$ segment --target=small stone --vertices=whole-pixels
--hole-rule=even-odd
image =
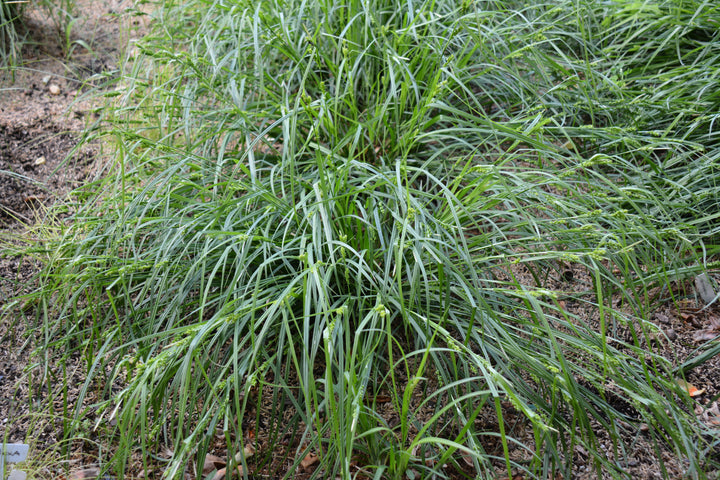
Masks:
[[[34,162],[34,165],[38,166],[46,163],[46,158],[43,156],[39,156],[41,157],[36,158]]]
[[[665,333],[667,337],[670,341],[673,341],[677,339],[677,334],[673,328],[668,328],[665,332]]]
[[[707,304],[712,303],[716,297],[716,293],[707,274],[704,273],[699,275],[695,279],[695,287],[703,301]]]
[[[52,77],[50,76],[52,75],[45,75],[42,79],[42,83],[46,85],[48,84]]]
[[[59,95],[61,91],[59,86],[55,84],[51,84],[49,87],[49,92],[53,95]]]

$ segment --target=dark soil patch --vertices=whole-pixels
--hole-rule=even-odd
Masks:
[[[31,223],[41,219],[37,216],[42,213],[44,207],[48,207],[73,188],[79,186],[86,178],[88,166],[93,158],[91,151],[85,150],[66,162],[67,156],[77,144],[77,132],[62,131],[56,124],[40,121],[28,126],[0,125],[0,204],[0,216],[6,226],[16,222]]]

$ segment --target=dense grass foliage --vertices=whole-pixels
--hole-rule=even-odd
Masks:
[[[282,453],[295,470],[308,451],[320,455],[317,478],[352,477],[359,467],[378,478],[447,476],[444,464],[489,475],[499,466],[546,479],[551,471],[570,477],[573,448],[582,445],[598,470],[619,477],[627,440],[644,422],[650,438],[686,458],[688,475],[703,477],[709,449],[671,374],[672,362],[654,353],[645,336],[656,328],[644,319],[653,306],[649,290],[707,269],[718,252],[718,140],[718,7],[698,1],[625,2],[361,1],[197,1],[158,3],[154,33],[141,41],[109,103],[105,136],[115,157],[104,179],[77,192],[77,211],[44,251],[46,265],[36,297],[46,355],[84,355],[88,361],[86,392],[105,384],[99,409],[116,416],[120,445],[111,467],[121,476],[134,450],[147,459],[164,444],[175,453],[164,475],[180,479],[191,458],[202,460],[218,428],[231,452],[241,451],[250,429],[274,443],[291,438],[288,449],[265,449],[252,458],[253,468],[279,468]],[[535,441],[515,438],[504,423],[511,410],[525,418]],[[556,281],[564,264],[589,273],[592,284]],[[591,306],[596,318],[579,317],[562,308],[560,299]],[[613,441],[614,461],[599,448],[599,431]],[[69,436],[85,414],[79,406],[68,418]],[[398,423],[392,423],[378,398],[387,394]],[[528,462],[509,455],[513,442],[528,451]],[[494,429],[480,428],[479,417],[496,416]]]

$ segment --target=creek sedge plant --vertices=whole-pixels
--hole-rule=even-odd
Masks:
[[[66,434],[72,436],[92,408],[99,419],[115,418],[115,446],[104,467],[122,478],[137,453],[147,463],[165,445],[174,453],[162,472],[166,479],[201,474],[204,457],[221,432],[228,454],[246,471],[293,478],[309,454],[317,455],[312,478],[447,478],[452,475],[573,476],[573,449],[581,445],[598,475],[624,478],[621,465],[642,425],[650,442],[684,459],[687,475],[703,478],[712,462],[713,447],[672,375],[673,364],[646,340],[657,328],[645,319],[655,306],[651,290],[718,266],[718,138],[718,7],[704,1],[584,2],[299,0],[155,2],[153,29],[137,46],[108,102],[100,135],[112,156],[104,177],[75,192],[72,221],[56,225],[58,233],[31,251],[45,263],[35,294],[40,356],[82,355],[88,368],[82,398],[66,410]],[[556,283],[563,263],[588,274],[589,282]],[[596,313],[593,320],[561,307],[572,301]],[[612,457],[601,447],[599,437],[611,439]],[[516,419],[533,435],[521,437]],[[252,458],[245,446],[256,443]]]

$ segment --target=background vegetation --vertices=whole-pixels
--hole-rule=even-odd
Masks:
[[[3,0],[0,3],[0,66],[11,64],[15,63],[18,47],[18,34],[16,30],[16,26],[19,20],[19,12],[22,8],[22,4]]]
[[[72,28],[76,20],[76,0],[0,0],[0,71],[9,71],[12,75],[18,67],[23,66],[22,49],[23,45],[30,44],[35,41],[26,24],[26,13],[35,9],[51,19],[54,27],[57,42],[64,50],[64,54],[69,54],[72,43]],[[82,45],[88,47],[83,41]]]
[[[122,476],[134,451],[147,461],[164,444],[174,452],[164,475],[178,479],[194,458],[200,466],[217,430],[222,431],[231,457],[250,441],[249,430],[273,444],[290,437],[292,449],[257,451],[251,465],[293,475],[309,451],[320,456],[317,477],[365,475],[382,478],[447,476],[444,464],[489,475],[499,466],[543,479],[553,472],[570,477],[575,446],[584,447],[598,473],[622,477],[620,461],[642,424],[653,443],[668,445],[686,461],[688,476],[704,477],[716,448],[703,432],[674,377],[673,361],[654,352],[646,337],[657,329],[647,320],[658,287],[673,296],[672,284],[718,265],[718,67],[720,10],[711,2],[669,0],[650,2],[387,1],[192,1],[156,3],[154,32],[139,42],[108,102],[102,136],[113,155],[104,179],[75,192],[72,222],[58,221],[51,239],[34,251],[46,264],[35,300],[44,356],[82,355],[88,362],[83,393],[105,399],[93,407],[116,419],[118,450],[108,467]],[[65,405],[68,436],[83,426],[84,406]],[[521,415],[534,435],[516,439],[505,423],[511,413]],[[557,281],[565,264],[589,275],[590,283]],[[561,306],[567,300],[591,307],[594,316],[576,316]],[[599,448],[599,434],[611,438],[615,461]],[[513,444],[528,452],[524,460],[509,455]],[[490,415],[496,428],[481,428],[479,419]]]

